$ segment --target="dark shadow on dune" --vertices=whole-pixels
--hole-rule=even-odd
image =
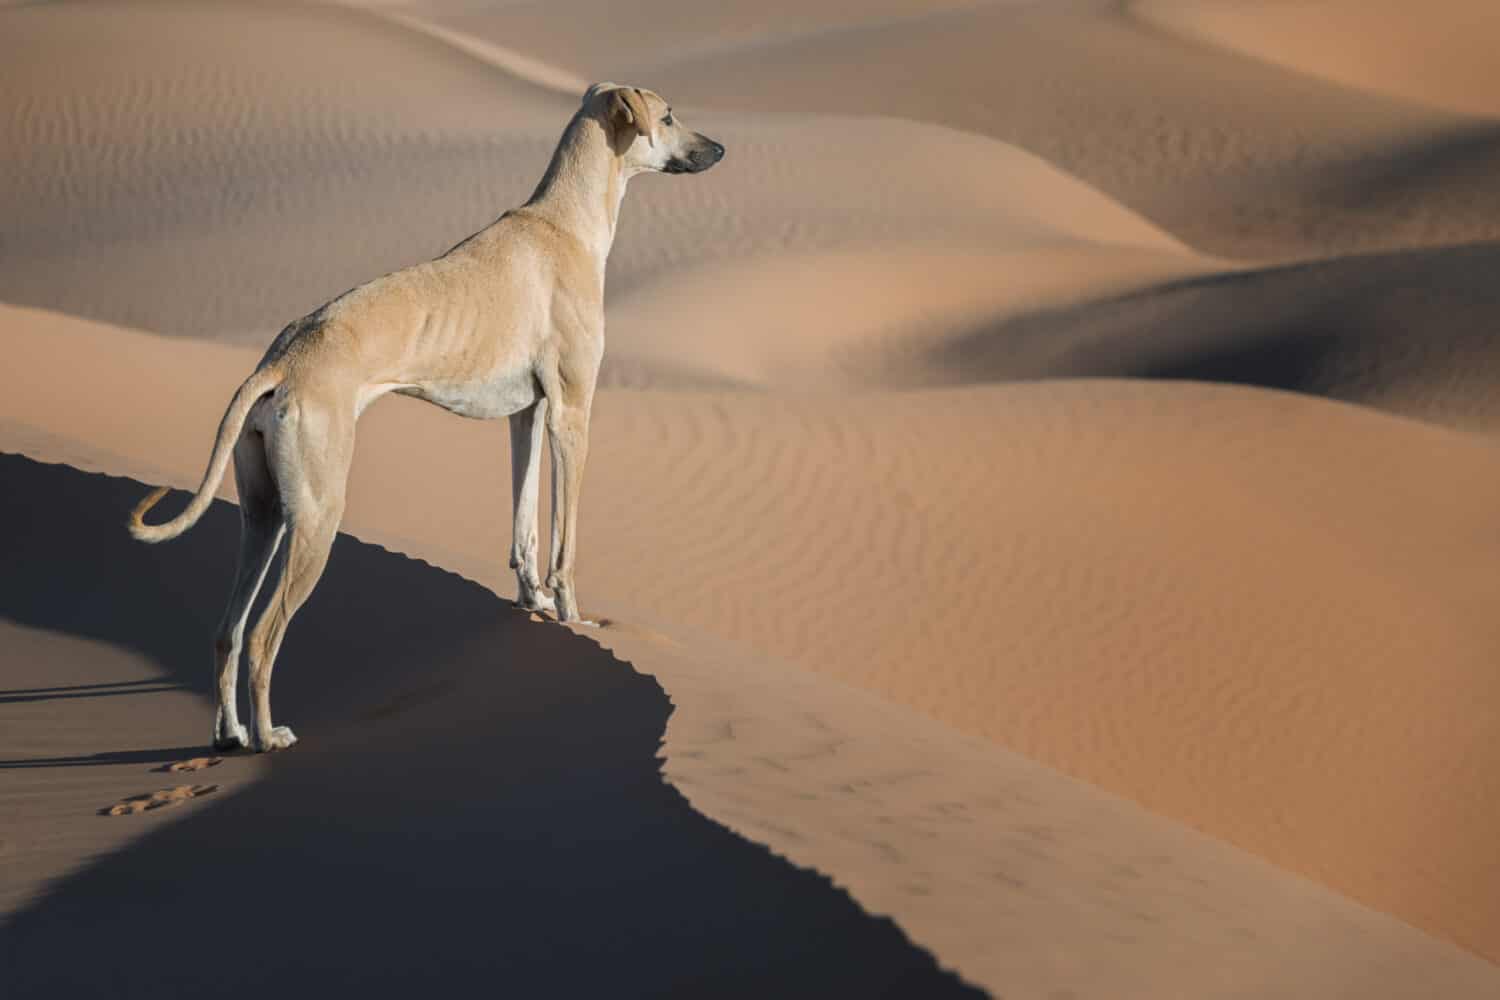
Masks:
[[[0,690],[0,702],[7,699],[47,695],[70,696],[83,692],[98,692],[102,694],[127,694],[145,687],[155,689],[163,686],[163,682],[153,679],[43,687]]]
[[[0,760],[0,770],[13,769],[59,768],[130,764],[168,763],[180,760],[184,757],[210,753],[212,748],[205,746],[160,747],[155,749],[111,751],[65,756],[23,758]]]
[[[1489,120],[1472,120],[1435,129],[1428,134],[1411,136],[1404,142],[1389,145],[1367,159],[1352,165],[1341,177],[1329,178],[1317,193],[1333,207],[1358,211],[1389,211],[1411,203],[1411,214],[1432,210],[1429,203],[1433,191],[1467,192],[1472,203],[1468,206],[1477,218],[1494,218],[1500,206],[1500,192],[1492,181],[1500,167],[1500,124]],[[1378,216],[1370,220],[1378,226]]]
[[[657,754],[671,706],[660,687],[591,642],[556,626],[532,624],[481,587],[413,560],[340,536],[328,574],[292,628],[274,683],[278,720],[295,726],[304,743],[272,760],[271,775],[182,822],[168,825],[55,886],[0,933],[5,996],[431,996],[934,997],[977,994],[943,971],[888,920],[867,914],[824,877],[793,866],[698,814],[661,777]],[[152,548],[130,541],[122,525],[140,484],[0,455],[0,614],[23,624],[106,641],[151,657],[172,680],[206,693],[209,637],[225,594],[238,524],[235,510],[222,502],[183,540]]]
[[[951,340],[932,356],[947,381],[960,383],[1048,377],[1112,376],[1202,380],[1252,385],[1361,401],[1404,385],[1434,387],[1482,377],[1492,384],[1500,365],[1500,243],[1482,243],[1427,250],[1359,256],[1177,281],[1074,307],[1031,314]]]
[[[166,684],[102,689],[105,685],[90,685],[82,687],[97,687],[101,690],[84,690],[70,691],[62,689],[42,693],[10,692],[0,692],[0,704],[5,704],[89,698],[110,697],[129,695],[149,694],[178,689],[178,685]]]

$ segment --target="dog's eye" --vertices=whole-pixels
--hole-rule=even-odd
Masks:
[[[670,126],[674,125],[674,118],[670,111],[661,121],[663,125]]]

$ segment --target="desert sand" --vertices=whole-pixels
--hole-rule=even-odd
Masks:
[[[1500,753],[1497,399],[1494,78],[1477,42],[1500,30],[1476,5],[1178,3],[779,3],[756,13],[686,4],[189,4],[128,2],[0,8],[0,65],[7,65],[0,161],[0,482],[4,483],[0,723],[0,953],[26,996],[81,990],[384,989],[504,982],[519,994],[1478,997],[1500,992]],[[599,78],[650,85],[730,152],[713,173],[632,183],[610,267],[609,345],[583,500],[579,592],[602,629],[566,628],[511,610],[505,429],[392,397],[364,416],[344,530],[327,576],[292,630],[276,676],[278,710],[304,740],[290,753],[170,771],[208,752],[208,639],[228,585],[236,518],[225,502],[184,540],[149,549],[127,538],[122,518],[149,483],[195,487],[223,405],[281,325],[365,278],[442,251],[528,194],[584,83]],[[1414,62],[1396,43],[1462,21],[1467,39],[1449,60]]]

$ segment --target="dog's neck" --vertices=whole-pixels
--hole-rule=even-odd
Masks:
[[[591,115],[580,111],[566,128],[543,177],[526,206],[575,236],[595,253],[602,269],[611,248],[628,177],[611,143],[604,125]]]

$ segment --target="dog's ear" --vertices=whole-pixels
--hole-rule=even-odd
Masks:
[[[608,117],[618,131],[630,129],[639,135],[646,137],[654,148],[655,136],[655,124],[651,117],[644,97],[638,88],[620,87],[609,93]]]

